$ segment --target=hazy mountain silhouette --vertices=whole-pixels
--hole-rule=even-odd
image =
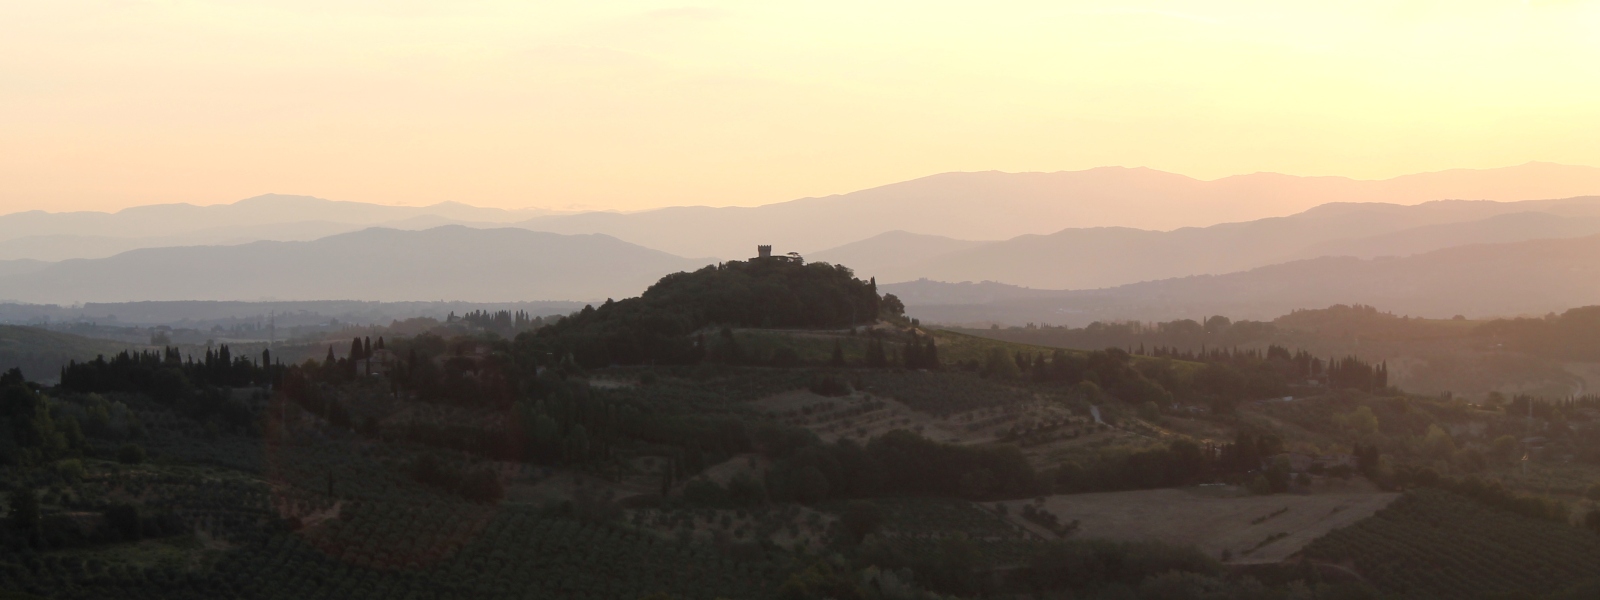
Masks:
[[[58,234],[27,236],[0,241],[0,260],[25,258],[52,262],[77,258],[101,258],[140,248],[206,245],[234,245],[257,241],[307,241],[366,228],[361,224],[324,221],[306,221],[218,227],[176,234],[140,237]],[[399,229],[419,229],[427,227],[388,226]]]
[[[912,233],[904,231],[890,231],[867,239],[822,251],[809,254],[806,258],[813,261],[820,261],[849,266],[863,276],[872,276],[879,273],[900,273],[928,258],[940,256],[985,245],[990,242],[960,240],[946,237]]]
[[[1501,243],[1540,239],[1569,238],[1600,234],[1600,217],[1570,217],[1541,212],[1522,212],[1499,215],[1480,220],[1416,227],[1396,232],[1360,238],[1343,239],[1311,246],[1299,253],[1304,259],[1325,256],[1349,256],[1365,258],[1384,256],[1406,256],[1444,248],[1479,243]]]
[[[108,302],[139,300],[311,300],[352,299],[393,301],[416,300],[500,301],[505,300],[583,300],[637,295],[664,274],[704,266],[708,261],[681,258],[602,235],[562,235],[511,228],[485,229],[449,226],[417,231],[374,228],[306,242],[257,242],[233,246],[201,246],[141,249],[106,258],[63,261],[36,271],[0,277],[2,299],[47,303]]]
[[[18,259],[14,260],[0,260],[0,277],[17,274],[28,273],[42,270],[50,266],[51,263],[41,261],[25,259]]]
[[[512,211],[448,202],[422,207],[403,207],[328,200],[305,196],[268,194],[221,205],[164,204],[135,207],[113,213],[87,212],[52,213],[31,211],[0,216],[0,260],[25,258],[50,261],[74,258],[100,258],[133,249],[202,244],[234,244],[263,240],[288,241],[309,240],[378,225],[401,229],[422,229],[454,223],[490,228],[548,212],[537,210]]]
[[[1029,322],[1082,325],[1096,320],[1198,318],[1217,313],[1235,318],[1269,319],[1296,309],[1341,303],[1374,305],[1399,314],[1444,318],[1457,314],[1472,316],[1538,315],[1584,305],[1600,304],[1600,236],[1460,246],[1401,258],[1324,257],[1288,262],[1229,274],[1182,277],[1092,290],[1048,291],[993,284],[944,284],[928,281],[881,285],[882,290],[902,296],[912,315],[930,321],[954,323],[1003,322],[1017,324]],[[983,287],[983,295],[973,294],[973,287]]]
[[[1600,197],[1516,202],[1438,201],[1412,206],[1375,203],[1338,203],[1323,205],[1295,215],[1163,232],[1119,227],[1066,229],[1049,235],[1029,235],[931,256],[910,264],[887,265],[880,271],[862,270],[886,283],[922,278],[944,281],[995,281],[1038,288],[1057,289],[1099,288],[1173,277],[1234,272],[1302,258],[1325,256],[1362,256],[1406,255],[1466,244],[1571,237],[1600,233]],[[888,255],[917,255],[913,249],[878,248]]]
[[[1331,202],[1383,202],[1406,205],[1444,199],[1526,200],[1600,193],[1600,168],[1531,163],[1502,169],[1438,171],[1375,181],[1259,173],[1206,181],[1145,168],[1112,167],[1049,173],[962,172],[941,174],[839,195],[795,200],[751,208],[676,207],[632,213],[601,212],[554,214],[536,209],[512,211],[447,202],[424,207],[398,207],[270,193],[225,205],[162,204],[131,208],[114,213],[32,211],[0,216],[0,260],[20,258],[47,260],[102,257],[130,249],[199,244],[229,244],[260,240],[293,241],[374,226],[416,230],[453,223],[481,227],[515,226],[564,234],[600,233],[681,256],[746,257],[745,247],[772,243],[782,252],[817,253],[897,230],[960,240],[1005,240],[1021,235],[1047,235],[1067,229],[1118,227],[1155,231],[1238,222],[1286,215]],[[898,259],[867,265],[890,273],[903,262]],[[907,247],[918,252],[937,249],[924,245]],[[908,271],[905,278],[931,274]],[[1042,281],[1038,284],[1064,285],[1063,281]]]
[[[742,254],[728,255],[729,248],[741,249],[759,243],[774,243],[780,250],[813,253],[896,230],[961,239],[1006,239],[1026,234],[1047,234],[1067,228],[1124,227],[1151,230],[1197,227],[1286,215],[1331,202],[1382,202],[1406,205],[1449,198],[1506,201],[1564,197],[1600,193],[1600,168],[1531,163],[1502,169],[1440,171],[1371,182],[1340,177],[1298,177],[1264,172],[1206,181],[1150,169],[1111,167],[1052,173],[1013,173],[991,172],[946,173],[835,196],[808,198],[751,208],[676,207],[633,213],[588,213],[539,217],[521,224],[527,228],[562,233],[602,233],[679,255],[743,258]]]

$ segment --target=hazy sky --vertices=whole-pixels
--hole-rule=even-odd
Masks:
[[[0,211],[97,209],[170,201],[212,204],[272,191],[404,205],[458,200],[480,205],[633,208],[674,204],[750,205],[847,191],[951,170],[1053,171],[1107,165],[1146,166],[1206,178],[1261,170],[1374,178],[1443,168],[1504,166],[1536,160],[1600,166],[1600,3],[1471,1],[1046,2],[728,2],[308,0],[0,0]]]

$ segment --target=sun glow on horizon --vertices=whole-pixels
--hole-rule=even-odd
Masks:
[[[594,207],[627,210],[677,204],[750,205],[839,193],[946,171],[1060,171],[1111,165],[1144,166],[1205,179],[1261,171],[1374,179],[1451,168],[1488,168],[1537,161],[1600,165],[1600,2],[1358,2],[1316,6],[1273,2],[1095,2],[907,3],[576,2],[301,0],[202,2],[191,0],[67,1],[0,5],[0,209],[108,210],[155,202],[220,203],[272,191],[413,206],[451,200],[484,206]]]

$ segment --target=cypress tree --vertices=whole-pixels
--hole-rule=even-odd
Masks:
[[[922,364],[921,347],[919,342],[914,338],[906,343],[903,350],[903,361],[905,368],[912,369],[922,368]]]
[[[846,366],[842,345],[841,341],[836,339],[833,349],[832,355],[830,359],[829,365],[835,367],[842,367]]]
[[[28,535],[34,534],[39,527],[41,519],[41,513],[38,500],[31,488],[25,487],[20,487],[13,490],[10,494],[9,503],[10,507],[9,515],[12,527],[21,532]]]
[[[888,366],[888,360],[884,346],[881,340],[876,335],[869,340],[867,355],[867,366],[873,368],[884,368]]]

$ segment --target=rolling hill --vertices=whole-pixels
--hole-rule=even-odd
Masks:
[[[626,214],[616,213],[557,214],[523,221],[521,226],[563,234],[605,234],[678,255],[729,258],[728,249],[773,242],[780,250],[813,253],[896,230],[968,240],[1003,240],[1028,234],[1050,234],[1066,228],[1123,227],[1148,230],[1166,230],[1269,218],[1335,202],[1388,203],[1403,205],[1455,198],[1504,202],[1600,193],[1600,168],[1532,163],[1495,170],[1458,170],[1416,174],[1378,181],[1343,178],[1301,178],[1274,173],[1255,173],[1207,181],[1155,170],[1115,166],[1054,173],[946,173],[828,197],[806,198],[751,208],[716,208],[688,206]]]
[[[942,281],[998,281],[1027,287],[1065,289],[1101,288],[1174,277],[1229,273],[1299,259],[1327,256],[1403,256],[1467,244],[1575,237],[1600,233],[1600,196],[1508,203],[1481,201],[1436,201],[1413,206],[1376,203],[1329,203],[1294,215],[1163,232],[1119,227],[1066,229],[1049,235],[1031,235],[930,255],[909,244],[878,243],[878,251],[890,256],[923,256],[915,262],[888,265],[878,271],[862,271],[888,282],[925,278]]]
[[[1444,199],[1514,201],[1600,193],[1600,169],[1538,163],[1498,169],[1440,171],[1373,181],[1334,177],[1300,177],[1270,173],[1256,173],[1207,181],[1145,168],[1110,167],[1048,173],[963,172],[941,174],[839,195],[795,200],[749,208],[676,207],[632,213],[588,213],[538,217],[521,223],[525,228],[562,233],[602,233],[679,255],[744,258],[728,251],[763,243],[775,244],[781,251],[818,252],[895,230],[960,239],[1007,239],[1026,234],[1049,234],[1067,228],[1121,227],[1157,231],[1255,220],[1292,213],[1335,202],[1409,205]]]
[[[1459,314],[1469,316],[1539,315],[1568,308],[1600,303],[1600,235],[1577,238],[1467,245],[1398,258],[1323,257],[1293,261],[1226,274],[1180,277],[1091,290],[1049,291],[994,284],[945,284],[929,281],[882,285],[882,290],[902,296],[910,313],[932,323],[1040,323],[1083,325],[1096,320],[1201,318],[1216,313],[1234,318],[1269,319],[1299,308],[1327,306],[1335,303],[1375,305],[1398,314],[1444,318]]]
[[[644,248],[602,235],[562,235],[511,228],[487,229],[448,226],[419,231],[374,228],[305,242],[260,242],[231,246],[197,246],[132,250],[109,258],[63,261],[35,271],[0,277],[0,286],[8,300],[39,303],[111,302],[147,300],[438,300],[491,301],[533,299],[598,299],[636,295],[665,273],[701,267],[708,261],[687,259]]]
[[[412,230],[455,224],[484,228],[512,226],[561,234],[603,234],[673,254],[740,259],[752,244],[775,244],[781,252],[816,253],[897,231],[962,240],[1003,240],[1028,235],[1073,236],[1070,231],[1109,227],[1162,231],[1276,217],[1331,203],[1385,203],[1408,205],[1443,199],[1514,201],[1600,193],[1600,169],[1540,163],[1496,169],[1443,171],[1376,180],[1255,173],[1207,181],[1145,168],[1112,167],[1045,173],[963,172],[945,173],[843,194],[748,207],[679,206],[631,213],[601,212],[562,214],[540,209],[506,210],[446,202],[420,208],[327,200],[308,196],[269,194],[220,205],[165,204],[134,207],[113,213],[28,211],[0,216],[0,259],[58,260],[107,257],[131,249],[273,241],[301,241],[376,226]],[[924,276],[948,279],[948,272],[901,268],[901,262],[870,264],[858,260],[867,270],[900,280]],[[904,249],[928,248],[924,241],[900,240]],[[1378,235],[1391,230],[1363,230],[1352,235]],[[952,260],[946,268],[961,271],[962,260]],[[1040,285],[1042,281],[1010,279],[1012,283]],[[948,244],[937,249],[951,252],[962,248]]]
[[[164,204],[133,207],[112,213],[86,211],[59,213],[31,211],[0,215],[0,260],[21,259],[56,261],[77,258],[102,258],[133,249],[175,246],[233,244],[257,241],[303,241],[375,226],[415,230],[455,223],[488,227],[550,213],[539,209],[517,210],[482,208],[456,202],[446,202],[424,207],[406,207],[329,200],[306,196],[267,194],[224,204],[201,206],[186,204]]]
[[[940,236],[926,235],[897,230],[884,233],[856,242],[810,254],[807,259],[845,265],[867,276],[895,276],[883,274],[898,274],[927,258],[947,255],[985,245],[990,242],[962,240]]]

